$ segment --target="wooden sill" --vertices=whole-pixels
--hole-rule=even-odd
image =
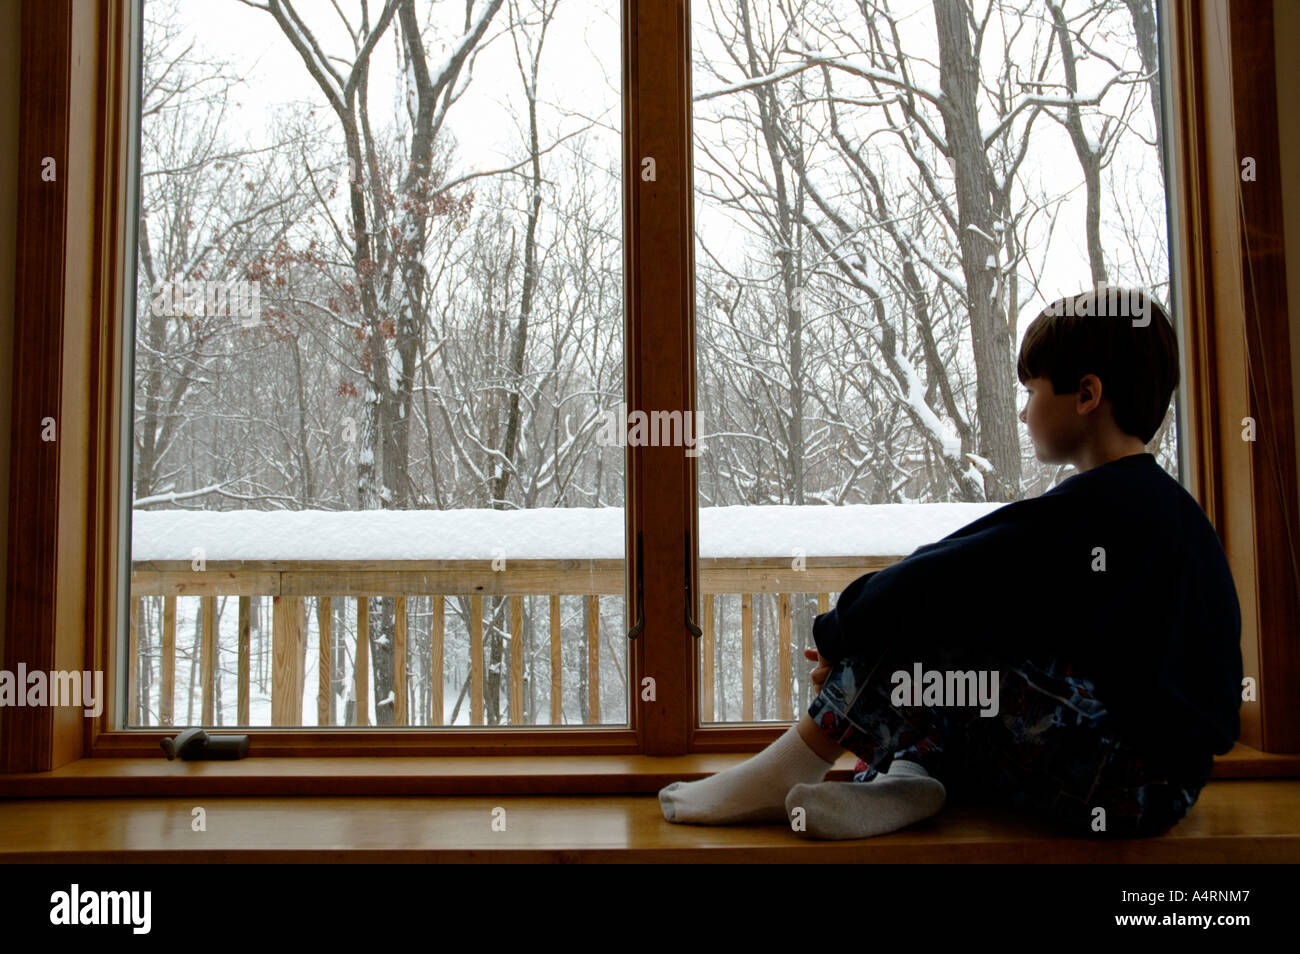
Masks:
[[[206,797],[199,802],[183,797],[20,799],[0,802],[0,863],[244,863],[267,862],[332,863],[590,862],[753,863],[783,862],[900,863],[1286,863],[1300,855],[1300,780],[1218,780],[1206,786],[1189,814],[1169,831],[1154,838],[1102,840],[1086,835],[1065,835],[1004,810],[953,803],[931,819],[879,838],[832,842],[806,840],[783,825],[701,826],[668,824],[653,795],[328,797]],[[190,822],[196,804],[206,811],[207,831],[194,833]],[[496,817],[506,822],[504,830],[493,830]]]
[[[0,798],[204,795],[453,795],[651,794],[673,781],[700,779],[746,759],[749,753],[710,753],[670,757],[607,755],[600,756],[350,757],[247,758],[235,761],[169,761],[164,758],[84,758],[49,772],[0,775]],[[1230,753],[1215,759],[1213,779],[1300,778],[1300,754],[1267,754],[1239,744]],[[829,780],[847,780],[857,759],[846,752],[828,775]]]

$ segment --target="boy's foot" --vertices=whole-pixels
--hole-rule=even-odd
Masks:
[[[802,833],[811,838],[834,840],[872,837],[901,829],[938,813],[946,802],[946,790],[940,781],[932,777],[917,763],[895,758],[887,772],[878,775],[869,782],[824,782],[817,784],[795,784],[784,801],[788,817],[799,807],[804,808],[806,829]]]
[[[833,765],[814,752],[799,735],[796,726],[792,727],[770,746],[746,761],[705,779],[692,782],[675,782],[660,790],[659,797],[664,816],[669,822],[703,824],[736,824],[760,822],[782,822],[786,820],[785,805],[786,794],[797,783],[821,781]]]

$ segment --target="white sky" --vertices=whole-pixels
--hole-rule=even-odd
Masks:
[[[233,61],[246,81],[234,96],[248,118],[251,135],[268,126],[273,106],[299,99],[324,109],[324,98],[299,56],[270,15],[233,0],[181,0],[181,11],[203,48],[213,56]],[[598,0],[561,0],[543,44],[540,100],[558,102],[618,129],[621,125],[619,57],[619,7],[615,4]],[[488,168],[507,155],[521,156],[519,129],[526,129],[521,80],[510,35],[499,35],[508,21],[510,0],[496,14],[488,33],[497,37],[477,58],[473,79],[461,100],[450,110],[447,126],[456,136],[466,168],[476,163]],[[351,57],[351,45],[331,4],[323,0],[300,0],[295,6],[328,54]],[[390,26],[373,53],[371,87],[372,121],[377,122],[390,101],[395,79],[394,26]],[[447,1],[419,6],[421,11],[432,9],[443,27],[436,35],[448,40],[462,31],[465,3]],[[426,46],[431,69],[445,51],[435,42]],[[359,22],[359,3],[343,1],[338,6]],[[569,120],[565,131],[582,123]],[[543,127],[556,128],[543,118]]]

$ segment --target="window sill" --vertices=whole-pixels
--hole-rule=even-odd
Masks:
[[[651,794],[673,781],[700,779],[744,760],[748,753],[708,753],[668,757],[613,755],[552,756],[336,757],[266,757],[227,761],[169,761],[164,758],[84,758],[49,772],[0,775],[0,798],[163,796],[176,795],[454,795]],[[1300,778],[1300,754],[1267,754],[1239,744],[1228,754],[1215,759],[1213,779]],[[848,780],[857,758],[846,752],[827,776],[829,780]]]
[[[484,796],[204,798],[208,827],[199,835],[190,827],[195,800],[179,797],[109,799],[18,799],[0,802],[0,863],[466,863],[617,863],[1025,863],[1286,863],[1300,852],[1300,780],[1224,780],[1207,785],[1189,815],[1168,832],[1153,838],[1105,840],[1063,834],[1005,810],[952,803],[935,817],[882,837],[844,841],[808,841],[781,825],[701,826],[668,824],[654,795]]]

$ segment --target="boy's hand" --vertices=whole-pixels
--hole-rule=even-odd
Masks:
[[[812,671],[810,678],[817,692],[821,691],[823,684],[831,669],[831,663],[815,649],[805,649],[804,654],[807,659],[818,663],[817,667]]]

